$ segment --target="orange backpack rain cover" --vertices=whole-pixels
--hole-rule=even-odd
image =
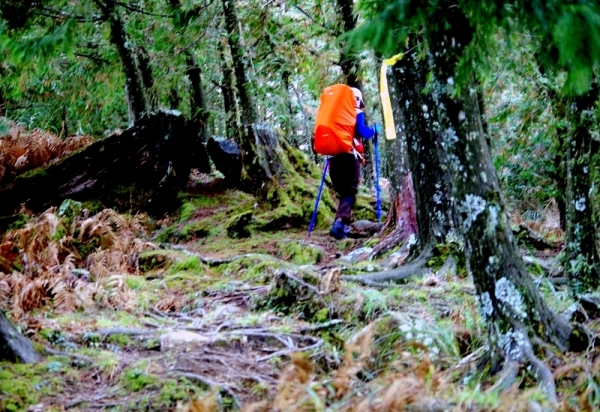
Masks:
[[[318,110],[314,134],[314,149],[316,153],[323,155],[334,155],[351,152],[353,145],[353,140],[356,121],[356,111],[353,92],[349,86],[342,84],[337,84],[325,88],[320,98],[320,105]]]

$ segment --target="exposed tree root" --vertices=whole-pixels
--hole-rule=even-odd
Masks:
[[[76,360],[84,362],[88,364],[94,364],[94,360],[91,358],[87,356],[73,353],[64,352],[54,349],[48,347],[44,347],[44,352],[50,355],[69,357],[76,359]]]
[[[504,363],[503,367],[499,374],[500,375],[495,384],[486,391],[489,392],[495,392],[497,391],[502,392],[508,390],[513,386],[517,379],[519,374],[520,367],[519,363],[509,359],[506,359]]]
[[[537,250],[554,249],[557,247],[556,244],[551,243],[547,241],[538,233],[521,222],[517,230],[513,230],[513,233],[518,240],[526,245],[530,245],[536,248]]]
[[[540,383],[540,387],[547,396],[549,401],[553,404],[557,404],[558,400],[554,378],[552,373],[548,366],[538,359],[533,352],[531,346],[528,346],[524,348],[525,350],[525,357],[532,369],[536,378]]]
[[[522,256],[524,263],[530,266],[539,267],[551,276],[557,276],[563,272],[563,268],[556,263],[551,262],[531,256]]]
[[[514,337],[507,347],[504,347],[504,364],[496,384],[489,388],[487,392],[504,392],[511,389],[515,384],[519,375],[522,365],[528,365],[533,373],[541,388],[548,400],[554,405],[558,403],[558,398],[553,374],[548,366],[544,363],[534,354],[530,338],[527,337],[527,332],[516,327],[515,331],[511,333]],[[492,357],[487,357],[488,362]]]
[[[425,275],[428,271],[427,264],[433,255],[433,251],[431,247],[426,247],[420,255],[414,260],[396,269],[371,273],[367,275],[343,275],[340,277],[344,280],[351,281],[374,287],[386,287],[395,286],[394,284],[388,282],[398,282],[413,277],[419,277]]]

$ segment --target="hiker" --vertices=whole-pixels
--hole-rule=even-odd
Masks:
[[[351,88],[354,96],[354,101],[356,113],[356,123],[354,131],[353,147],[349,153],[336,154],[330,158],[329,171],[333,186],[338,196],[339,204],[334,222],[329,232],[332,237],[339,240],[346,238],[350,230],[351,215],[352,209],[356,200],[360,177],[360,164],[365,165],[364,148],[362,143],[362,139],[370,139],[377,136],[380,131],[379,125],[367,126],[365,115],[362,110],[365,107],[361,91],[356,88]]]

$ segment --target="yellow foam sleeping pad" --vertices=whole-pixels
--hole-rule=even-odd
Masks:
[[[390,98],[387,81],[387,67],[392,66],[403,57],[403,53],[400,53],[390,58],[383,60],[380,71],[380,95],[384,119],[385,131],[386,140],[391,140],[396,139],[396,133]]]

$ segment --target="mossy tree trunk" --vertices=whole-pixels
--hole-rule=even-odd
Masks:
[[[128,102],[128,107],[130,123],[133,124],[139,120],[148,110],[148,103],[146,94],[144,90],[142,77],[136,62],[134,53],[121,18],[115,7],[115,1],[111,0],[94,0],[95,4],[101,9],[104,17],[109,24],[111,41],[116,48],[121,62],[126,79],[125,85]]]
[[[591,131],[596,122],[595,110],[598,99],[598,88],[595,84],[587,94],[573,99],[570,112],[572,128],[567,145],[567,160],[566,231],[566,270],[569,287],[573,295],[577,297],[585,293],[597,289],[600,284],[600,260],[597,249],[596,225],[594,221],[594,211],[591,195],[592,191],[591,172],[591,148],[592,142]]]
[[[258,192],[271,182],[279,183],[283,172],[282,162],[278,155],[277,138],[273,139],[274,134],[266,131],[267,126],[259,124],[259,117],[257,109],[251,94],[251,85],[247,75],[248,69],[246,62],[245,52],[243,47],[235,3],[230,0],[222,0],[225,25],[228,35],[228,42],[233,63],[233,70],[236,81],[236,88],[241,114],[241,139],[240,143],[242,154],[242,160],[245,176],[243,176],[244,186],[254,192]]]
[[[483,130],[477,96],[473,84],[464,84],[459,91],[455,89],[455,79],[459,60],[473,33],[470,24],[460,9],[448,1],[443,1],[434,16],[430,30],[426,35],[432,55],[433,92],[439,127],[436,131],[438,147],[444,151],[446,167],[452,181],[451,192],[446,194],[452,201],[454,224],[463,241],[467,268],[473,279],[480,308],[488,329],[488,340],[492,351],[504,357],[507,363],[526,363],[530,365],[546,391],[555,401],[555,389],[551,373],[534,355],[530,338],[536,336],[564,350],[569,347],[569,341],[573,328],[565,321],[550,310],[535,287],[518,252],[501,197],[499,185]]]
[[[42,357],[34,348],[31,341],[18,332],[7,318],[4,312],[0,309],[0,360],[17,361],[24,363],[36,363],[41,361]]]
[[[205,94],[202,85],[202,73],[201,69],[197,63],[196,58],[193,52],[189,51],[186,54],[187,74],[191,84],[190,104],[191,112],[191,120],[198,123],[200,132],[199,131],[200,142],[205,144],[208,140],[208,124],[209,112],[206,103]]]
[[[238,121],[239,115],[238,107],[236,103],[234,88],[234,77],[233,72],[227,60],[227,56],[224,45],[221,42],[218,47],[219,51],[221,71],[223,78],[220,86],[223,99],[224,111],[226,116],[225,123],[225,133],[226,137],[234,140],[237,142],[241,142],[240,129]]]

